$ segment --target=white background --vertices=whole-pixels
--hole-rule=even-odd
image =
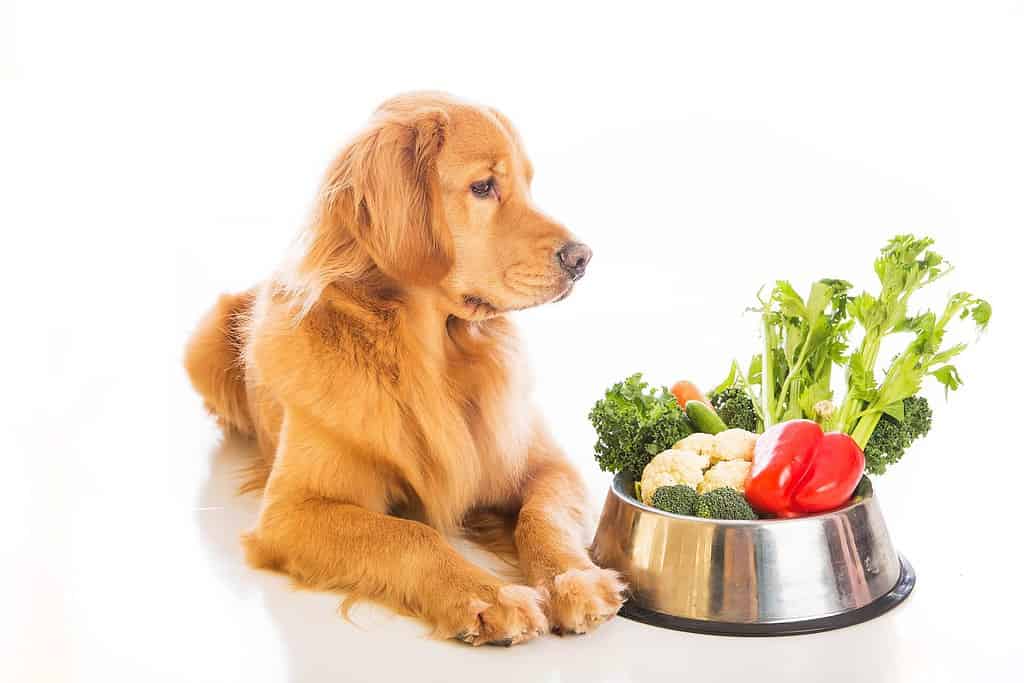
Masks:
[[[1020,232],[1024,218],[1024,13],[1021,2],[735,3],[479,3],[40,2],[0,5],[0,266],[3,285],[0,393],[0,532],[0,678],[7,680],[273,681],[370,680],[661,681],[671,673],[692,679],[932,681],[1013,678],[1021,616],[1020,543]],[[444,89],[503,109],[519,126],[536,165],[535,199],[592,246],[596,256],[578,291],[564,303],[517,316],[532,350],[538,393],[561,441],[588,476],[597,512],[607,477],[593,465],[587,411],[606,385],[638,369],[661,384],[685,377],[713,386],[734,355],[749,356],[756,343],[755,320],[742,314],[761,284],[785,276],[804,291],[813,278],[832,276],[872,285],[871,258],[888,236],[902,230],[929,233],[958,268],[935,295],[966,288],[991,298],[995,313],[990,331],[959,364],[968,384],[946,403],[934,387],[935,429],[877,485],[893,537],[919,570],[919,586],[907,605],[874,622],[831,634],[772,640],[712,638],[661,631],[617,619],[590,637],[541,640],[512,650],[474,649],[428,640],[421,625],[369,606],[354,610],[359,628],[338,618],[336,596],[291,591],[282,577],[252,571],[242,564],[236,535],[251,523],[257,501],[233,496],[233,471],[249,454],[237,443],[223,446],[179,366],[186,334],[218,293],[246,287],[269,274],[306,217],[324,166],[380,100],[404,89]]]

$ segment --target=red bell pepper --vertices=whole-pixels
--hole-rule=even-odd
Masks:
[[[761,435],[756,443],[751,475],[746,485],[745,496],[755,510],[784,517],[791,517],[831,510],[840,507],[849,500],[863,473],[865,460],[862,450],[850,436],[840,433],[824,433],[818,424],[809,420],[793,420],[772,426]]]

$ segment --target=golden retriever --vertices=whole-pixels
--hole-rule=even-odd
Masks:
[[[429,622],[437,636],[473,643],[519,644],[547,631],[586,633],[617,612],[624,586],[615,572],[594,566],[583,543],[584,485],[531,404],[526,370],[509,312],[566,298],[587,266],[591,251],[531,202],[532,165],[511,122],[499,112],[439,93],[410,93],[386,101],[330,166],[298,257],[278,275],[246,293],[222,296],[188,343],[186,365],[191,381],[223,428],[254,436],[261,454],[244,489],[264,489],[257,527],[242,539],[250,565],[284,572],[306,585],[374,599]],[[526,586],[513,584],[463,559],[445,539],[480,510],[496,511],[508,517]]]

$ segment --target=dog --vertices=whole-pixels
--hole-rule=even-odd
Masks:
[[[375,600],[428,622],[436,636],[475,644],[518,644],[545,633],[587,633],[618,612],[625,587],[617,572],[595,566],[584,544],[585,487],[579,475],[556,444],[531,401],[527,370],[509,313],[566,298],[585,271],[592,251],[534,205],[529,191],[534,170],[517,131],[502,113],[439,92],[402,94],[385,102],[328,168],[310,224],[301,234],[296,256],[270,280],[244,293],[222,296],[187,343],[185,366],[194,386],[224,430],[254,437],[259,452],[242,490],[263,490],[256,527],[242,539],[251,566],[284,572],[306,586]],[[525,583],[514,584],[465,560],[445,539],[481,512],[507,520]]]

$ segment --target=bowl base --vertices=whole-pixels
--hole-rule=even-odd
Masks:
[[[619,616],[642,623],[662,628],[703,634],[746,637],[760,637],[808,634],[837,629],[865,622],[888,612],[908,597],[916,583],[916,575],[913,568],[904,556],[899,556],[901,570],[899,579],[891,590],[874,601],[860,608],[826,617],[795,621],[767,623],[735,623],[700,620],[677,617],[644,608],[628,600],[619,611]]]

